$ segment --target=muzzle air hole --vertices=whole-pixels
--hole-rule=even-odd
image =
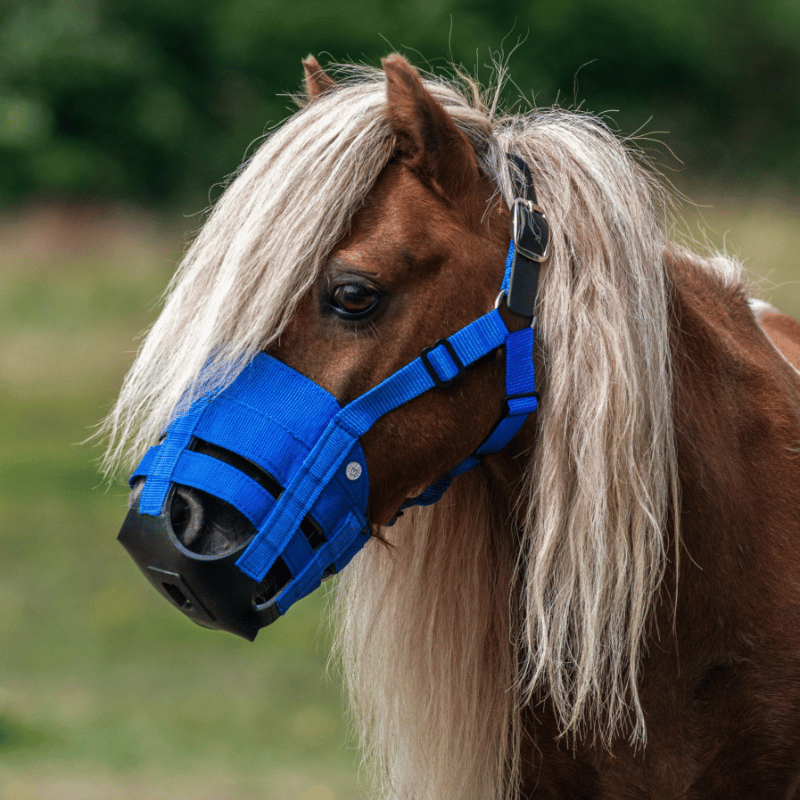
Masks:
[[[277,595],[292,579],[292,575],[282,558],[278,557],[266,576],[265,577],[260,587],[252,597],[252,604],[255,609],[259,610],[272,601]]]
[[[278,480],[257,464],[236,453],[198,438],[194,438],[189,449],[217,459],[232,466],[249,477],[260,485],[277,500],[283,492],[283,488]],[[321,526],[308,513],[300,523],[299,528],[315,551],[326,542],[326,538]]]
[[[256,531],[253,525],[240,511],[226,502],[203,491],[177,484],[173,493],[170,508],[170,521],[174,534],[185,548],[200,555],[220,557],[240,548],[255,536]]]
[[[186,596],[176,585],[165,582],[161,584],[163,588],[176,605],[183,610],[193,612],[195,608]]]

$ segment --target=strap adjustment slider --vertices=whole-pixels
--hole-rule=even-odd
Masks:
[[[439,339],[432,346],[424,348],[420,354],[420,358],[426,370],[433,381],[435,386],[439,388],[447,388],[463,376],[465,369],[464,365],[455,350],[451,342],[447,339]],[[440,361],[439,367],[431,361],[430,355],[441,346],[443,347],[456,369],[456,373],[449,377],[440,375],[441,366],[445,366],[437,352],[436,356]]]
[[[537,410],[540,400],[540,396],[538,391],[532,391],[530,392],[524,392],[510,395],[506,395],[505,400],[508,411],[508,416],[512,416],[529,415]]]

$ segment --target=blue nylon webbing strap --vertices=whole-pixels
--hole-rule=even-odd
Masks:
[[[206,408],[210,398],[204,397],[196,401],[189,409],[170,424],[169,433],[155,456],[149,470],[148,477],[139,500],[139,512],[145,514],[156,515],[160,513],[169,490],[174,469],[184,449],[189,445],[195,428]]]
[[[374,423],[388,412],[434,387],[436,383],[421,358],[417,358],[368,392],[357,398],[338,412],[286,487],[284,493],[248,547],[236,563],[238,569],[260,582],[289,543],[299,522],[310,509],[359,439]],[[463,366],[468,366],[501,346],[508,336],[508,330],[498,311],[493,310],[452,335],[447,341]],[[455,365],[445,345],[428,352],[429,361],[445,380],[449,378]],[[446,358],[437,352],[447,353]]]
[[[514,260],[515,248],[513,239],[510,244],[506,259],[503,279],[501,287],[501,291],[508,295],[509,288],[512,268]]]
[[[213,457],[185,449],[181,454],[172,472],[172,482],[207,492],[237,508],[257,528],[262,524],[268,512],[275,504],[275,498],[259,484],[234,467]],[[164,444],[151,447],[130,478],[131,484],[138,477],[149,476],[154,461]]]
[[[179,460],[173,474],[173,482],[205,491],[232,505],[244,514],[256,528],[260,527],[269,511],[275,505],[275,498],[258,483],[236,468],[215,458],[197,452],[185,451]]]
[[[344,425],[357,437],[366,433],[379,418],[400,405],[434,387],[436,383],[425,368],[421,358],[417,358],[379,384],[344,407],[340,413]],[[502,345],[508,335],[508,330],[498,311],[493,310],[458,331],[447,339],[465,368],[495,350]],[[439,350],[445,351],[443,346],[427,354],[430,359]]]
[[[152,466],[153,462],[158,455],[161,446],[160,444],[150,447],[129,478],[129,484],[132,488],[134,482],[137,477],[147,476]]]
[[[351,450],[357,438],[342,428],[338,414],[329,424],[322,437],[289,483],[280,499],[265,522],[259,529],[256,536],[235,564],[241,571],[260,582],[289,543],[299,523],[312,506]]]
[[[506,393],[509,406],[509,414],[513,416],[531,413],[537,409],[537,400],[535,396],[531,396],[535,389],[535,372],[533,360],[534,336],[533,328],[527,327],[510,334],[506,342]]]
[[[296,576],[295,580],[278,595],[275,603],[282,614],[295,602],[310,593],[319,585],[320,577],[329,565],[334,565],[337,572],[344,568],[363,545],[369,535],[365,521],[351,511],[340,525],[333,531],[329,541],[318,550]]]
[[[506,342],[506,398],[507,408],[506,413],[489,436],[475,452],[478,457],[498,452],[506,446],[521,428],[529,415],[538,409],[538,396],[535,391],[535,371],[533,361],[534,331],[528,327],[511,333]]]
[[[288,540],[280,555],[284,563],[289,569],[293,577],[297,577],[302,572],[306,565],[313,561],[314,557],[314,551],[307,539],[299,529],[295,528]]]
[[[506,357],[505,378],[507,401],[507,408],[504,415],[487,438],[474,453],[447,473],[432,483],[419,495],[404,502],[401,511],[416,505],[431,505],[440,499],[456,477],[477,466],[485,455],[496,453],[503,449],[519,431],[529,415],[537,410],[537,397],[535,393],[535,371],[533,361],[534,331],[530,326],[509,334],[506,340]]]

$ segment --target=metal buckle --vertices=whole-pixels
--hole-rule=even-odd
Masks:
[[[507,308],[508,306],[508,300],[507,296],[506,291],[501,289],[495,300],[494,305],[494,309],[498,310],[503,302],[505,302]],[[536,325],[537,319],[535,314],[531,319],[529,327],[536,329]]]
[[[455,381],[461,378],[465,369],[452,344],[448,339],[438,339],[432,346],[424,348],[420,355],[423,365],[434,382],[435,386],[439,388],[447,388]],[[457,370],[456,374],[449,378],[441,378],[438,373],[435,366],[431,362],[428,354],[440,346],[443,346],[455,365]]]
[[[513,201],[511,219],[511,235],[516,251],[530,260],[541,264],[547,259],[549,246],[549,228],[544,210],[532,201],[518,197]],[[527,247],[523,242],[527,230],[531,234],[535,243],[541,252],[531,249],[531,241]],[[534,215],[538,215],[538,221]]]

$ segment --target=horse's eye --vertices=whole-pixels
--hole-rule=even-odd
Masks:
[[[329,294],[329,305],[341,318],[352,320],[361,319],[369,315],[377,306],[380,299],[380,293],[374,288],[364,283],[348,282],[332,287]]]

